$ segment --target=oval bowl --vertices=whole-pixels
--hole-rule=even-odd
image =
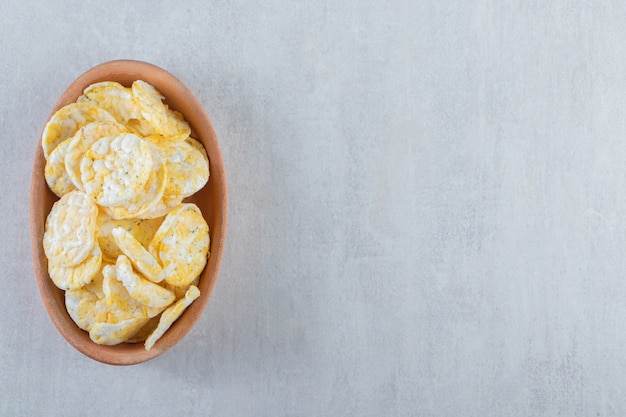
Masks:
[[[167,71],[149,63],[129,60],[118,60],[104,63],[91,68],[78,77],[62,94],[53,108],[44,125],[58,109],[76,100],[88,85],[102,81],[116,81],[128,87],[138,78],[155,86],[165,97],[164,101],[169,107],[182,113],[191,127],[192,135],[204,145],[209,158],[210,176],[207,185],[193,196],[186,200],[197,204],[209,226],[210,234],[210,256],[198,284],[201,294],[153,347],[150,351],[146,351],[143,343],[125,343],[113,346],[98,345],[91,341],[87,332],[77,327],[66,311],[64,300],[64,292],[55,286],[48,275],[47,260],[43,248],[43,238],[46,218],[57,198],[49,189],[44,178],[45,160],[41,144],[41,133],[35,154],[30,188],[30,226],[35,274],[43,303],[53,323],[60,333],[72,346],[85,355],[99,362],[114,365],[129,365],[141,363],[159,356],[177,344],[191,329],[199,318],[209,299],[217,279],[225,242],[227,219],[227,189],[224,165],[218,141],[210,121],[198,100],[183,83]]]

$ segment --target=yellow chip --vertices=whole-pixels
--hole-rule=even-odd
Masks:
[[[166,309],[161,315],[157,328],[145,339],[145,348],[148,352],[154,345],[181,315],[192,302],[200,296],[200,292],[198,288],[194,286],[190,286],[185,295],[185,297],[180,299],[172,306]]]
[[[190,202],[180,205],[169,213],[157,231],[150,245],[158,257],[162,266],[164,279],[167,283],[180,286],[189,284],[201,273],[206,264],[210,242],[209,233],[209,228],[198,207]]]
[[[67,311],[72,319],[82,330],[89,331],[95,321],[96,309],[96,302],[100,299],[90,291],[84,288],[80,288],[73,290],[69,290],[65,292],[65,303]]]
[[[111,232],[115,227],[121,227],[130,233],[143,247],[147,247],[151,241],[156,231],[162,222],[164,218],[144,219],[114,219],[107,214],[104,210],[100,210],[97,221],[99,231],[98,242],[103,252],[104,259],[115,262],[118,256],[124,254],[118,246]]]
[[[117,82],[106,81],[93,84],[88,87],[84,90],[83,95],[78,98],[76,102],[89,102],[95,104],[109,112],[118,122],[126,125],[130,120],[142,118],[131,89],[125,87]]]
[[[112,217],[116,219],[141,218],[151,218],[160,216],[144,216],[144,213],[149,213],[162,199],[166,181],[166,170],[162,159],[159,155],[155,145],[149,143],[149,149],[152,159],[152,170],[146,183],[143,188],[136,190],[136,194],[130,200],[119,206],[104,207],[105,211]]]
[[[189,135],[191,131],[189,126],[180,113],[170,110],[162,101],[164,97],[158,90],[151,85],[141,80],[136,80],[132,86],[132,92],[135,97],[144,120],[150,125],[154,133],[161,136],[160,141],[172,143],[185,140]]]
[[[110,346],[119,344],[125,342],[142,328],[145,324],[149,322],[149,318],[141,318],[137,317],[113,323],[101,322],[94,322],[89,331],[90,339],[97,344]]]
[[[209,176],[209,166],[206,152],[202,152],[200,149],[205,150],[195,139],[188,138],[187,140],[169,145],[159,147],[159,151],[165,162],[167,173],[167,181],[164,194],[187,197],[192,195],[201,189],[207,183]],[[191,141],[197,143],[201,147],[194,146]]]
[[[72,191],[77,190],[70,178],[66,169],[65,158],[72,139],[70,138],[64,141],[53,149],[46,162],[45,169],[45,178],[49,187],[56,195],[60,197]]]
[[[70,180],[77,189],[84,190],[83,184],[81,179],[80,164],[85,153],[95,142],[104,137],[117,135],[126,131],[123,125],[113,121],[107,121],[103,122],[94,122],[86,125],[79,129],[71,139],[65,155],[65,167]]]
[[[116,270],[117,278],[124,286],[130,295],[136,300],[145,305],[153,307],[165,307],[171,304],[175,299],[174,293],[150,281],[145,279],[134,273],[130,260],[125,255],[120,255],[117,260],[116,265]]]
[[[70,290],[79,288],[91,282],[94,276],[99,272],[102,260],[102,253],[100,247],[95,243],[90,255],[81,263],[77,265],[68,267],[58,266],[51,262],[48,263],[48,270],[50,278],[58,288],[65,290]]]
[[[42,146],[46,160],[54,148],[65,140],[73,136],[82,126],[95,121],[114,121],[115,119],[105,110],[91,103],[71,103],[58,110],[47,123],[42,134]]]
[[[94,245],[96,229],[96,220],[98,212],[97,206],[83,193],[79,191],[73,191],[65,195],[54,204],[46,220],[43,242],[44,251],[49,261],[58,266],[68,267],[77,265],[87,258]]]
[[[132,262],[139,271],[147,278],[153,282],[157,283],[163,281],[163,271],[157,260],[148,251],[144,246],[127,231],[120,227],[118,227],[113,229],[111,233],[117,245],[122,251]]]
[[[164,309],[145,306],[135,300],[130,296],[121,282],[117,281],[115,267],[107,265],[102,271],[104,277],[103,286],[104,298],[96,301],[94,310],[96,313],[89,333],[91,340],[98,344],[111,345],[122,343],[132,336],[152,318],[158,315]]]
[[[107,265],[102,269],[103,281],[102,288],[104,296],[99,302],[98,308],[103,313],[97,317],[97,321],[105,321],[110,323],[114,323],[131,318],[144,317],[151,318],[163,311],[163,308],[157,308],[144,305],[132,298],[122,283],[117,278],[116,269],[114,265]]]
[[[134,198],[139,191],[143,188],[150,176],[153,165],[151,145],[134,134],[124,133],[116,136],[109,136],[96,141],[85,153],[80,164],[81,179],[86,194],[101,206],[114,206],[126,204]]]

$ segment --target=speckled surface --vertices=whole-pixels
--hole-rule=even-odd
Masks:
[[[125,415],[248,416],[626,416],[626,183],[626,10],[621,2],[569,2],[419,1],[267,2],[224,1],[54,2],[54,6],[27,0],[0,4],[0,167],[2,235],[0,242],[0,278],[4,289],[0,310],[0,416],[100,416]],[[165,68],[185,82],[203,104],[221,141],[229,185],[229,230],[221,273],[212,298],[197,325],[177,347],[151,362],[131,367],[110,367],[83,357],[59,336],[42,306],[33,271],[28,228],[29,185],[34,147],[52,105],[71,80],[94,64],[121,58],[144,60]]]

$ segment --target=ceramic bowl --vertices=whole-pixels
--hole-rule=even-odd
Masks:
[[[114,346],[96,345],[89,337],[88,333],[78,328],[67,313],[64,302],[64,292],[55,286],[48,275],[47,262],[42,243],[46,218],[57,198],[49,189],[44,178],[45,159],[41,145],[41,134],[37,143],[32,174],[30,197],[30,219],[32,246],[35,273],[42,300],[53,323],[60,333],[72,346],[85,355],[100,362],[115,365],[128,365],[141,363],[159,356],[181,341],[198,320],[209,299],[217,279],[224,248],[227,220],[227,189],[224,165],[218,141],[210,121],[198,100],[182,82],[165,70],[148,63],[128,60],[120,60],[103,63],[88,70],[77,78],[61,95],[43,126],[58,109],[76,100],[88,85],[102,81],[116,81],[128,87],[137,79],[145,80],[162,92],[169,107],[182,113],[192,129],[192,136],[204,145],[210,161],[210,180],[203,189],[187,200],[197,204],[210,228],[210,256],[198,284],[201,294],[155,345],[147,352],[142,343],[126,343]]]

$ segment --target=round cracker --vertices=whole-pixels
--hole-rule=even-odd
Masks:
[[[187,197],[192,195],[204,187],[209,178],[209,163],[205,152],[201,152],[205,149],[194,139],[188,138],[187,140],[169,145],[159,147],[160,154],[165,161],[168,177],[164,194]],[[192,143],[191,141],[195,142],[199,147]]]
[[[157,231],[150,245],[153,251],[157,256],[162,266],[164,279],[167,283],[180,286],[189,284],[201,273],[206,264],[210,243],[209,228],[198,207],[192,203],[186,203],[180,205],[169,213]]]
[[[104,137],[117,135],[126,131],[124,126],[114,121],[107,121],[103,122],[94,122],[86,125],[79,129],[71,139],[65,155],[65,165],[67,173],[71,181],[77,189],[84,190],[83,183],[81,177],[80,167],[81,161],[86,151],[96,142]]]
[[[113,116],[103,109],[92,103],[71,103],[61,108],[53,115],[44,128],[42,136],[42,146],[46,160],[54,148],[67,139],[73,136],[80,128],[89,123],[97,121],[114,121]]]
[[[46,220],[45,230],[43,240],[43,247],[48,260],[58,266],[70,267],[79,264],[87,257],[94,245],[96,229],[97,207],[90,198],[80,191],[73,191],[65,195],[54,204]]]
[[[109,112],[118,122],[126,125],[131,119],[139,119],[141,115],[134,96],[131,89],[125,87],[121,84],[116,82],[106,81],[93,84],[89,86],[84,90],[83,95],[78,98],[76,102],[89,102],[95,104]]]
[[[76,190],[76,188],[68,174],[66,167],[65,160],[72,138],[69,138],[64,141],[53,149],[46,162],[45,169],[45,179],[50,189],[59,197],[60,197],[72,191]]]
[[[143,188],[135,190],[135,193],[131,199],[118,206],[104,207],[105,211],[114,219],[143,218],[151,218],[160,216],[147,217],[143,213],[149,213],[162,199],[166,181],[166,171],[164,163],[157,150],[155,145],[149,143],[149,150],[152,162],[152,169],[148,179]]]
[[[58,288],[65,290],[71,290],[80,288],[90,283],[95,275],[99,272],[102,261],[102,252],[98,244],[94,244],[90,255],[81,263],[77,265],[69,267],[58,266],[51,262],[48,263],[48,270],[50,278]]]

